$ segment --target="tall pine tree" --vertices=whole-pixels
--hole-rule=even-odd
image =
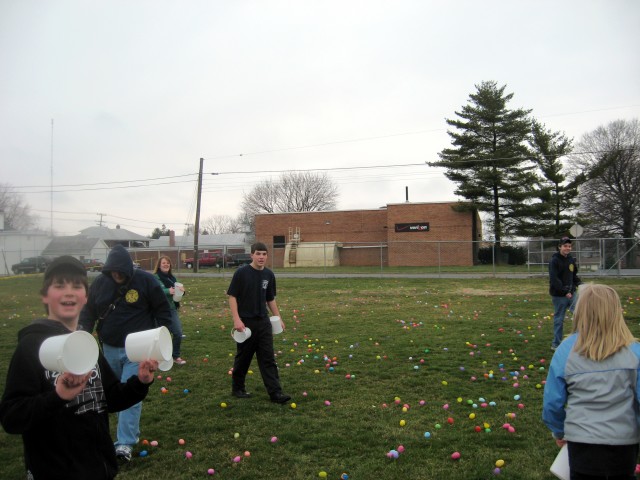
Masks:
[[[538,200],[531,205],[535,214],[531,217],[521,218],[521,223],[518,229],[521,235],[528,236],[538,236],[556,238],[567,234],[575,219],[574,214],[578,206],[578,187],[582,177],[578,176],[571,181],[563,170],[562,158],[572,152],[572,140],[567,138],[563,133],[551,131],[537,120],[533,120],[531,131],[531,146],[541,174],[538,189]]]
[[[504,94],[506,86],[498,87],[496,81],[487,81],[475,86],[477,91],[469,96],[469,103],[455,112],[459,119],[446,119],[447,124],[457,130],[448,130],[454,148],[445,148],[439,155],[440,161],[429,164],[446,168],[445,176],[457,184],[455,193],[472,202],[477,209],[488,214],[488,225],[493,231],[494,238],[498,251],[503,237],[516,234],[520,217],[530,214],[527,209],[536,193],[537,178],[527,142],[531,129],[530,110],[521,109],[511,110],[506,107],[514,94]]]

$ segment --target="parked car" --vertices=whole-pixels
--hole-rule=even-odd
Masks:
[[[232,254],[231,265],[237,267],[242,265],[249,264],[253,261],[252,260],[251,254],[247,253],[234,253],[236,254]]]
[[[220,252],[201,252],[198,257],[198,263],[199,267],[204,267],[208,266],[213,267],[227,267],[232,265],[232,258],[231,254],[224,254]],[[194,258],[186,258],[184,262],[185,267],[189,269],[193,268],[194,262]]]
[[[14,274],[41,273],[45,271],[51,260],[49,258],[41,256],[34,257],[28,257],[23,259],[20,263],[12,265],[12,270]]]
[[[104,265],[104,263],[96,259],[84,259],[83,262],[87,271],[94,272],[101,272]]]

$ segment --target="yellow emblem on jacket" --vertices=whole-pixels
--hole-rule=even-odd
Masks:
[[[570,264],[569,267],[569,271],[572,272],[574,271],[574,264]]]
[[[127,303],[134,303],[138,301],[139,297],[139,293],[135,289],[132,289],[128,290],[125,296],[125,299]]]

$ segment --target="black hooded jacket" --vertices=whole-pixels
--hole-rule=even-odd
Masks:
[[[549,274],[550,282],[549,293],[551,296],[562,297],[569,293],[574,294],[577,288],[582,282],[578,276],[578,267],[575,260],[570,254],[565,257],[557,251],[552,257],[549,264]]]
[[[155,276],[141,269],[135,269],[128,251],[119,244],[111,250],[100,275],[91,284],[87,303],[81,312],[78,329],[92,332],[98,322],[97,329],[100,340],[110,346],[124,348],[127,334],[164,326],[169,327],[172,321],[170,306],[162,287]],[[123,284],[116,284],[111,275],[112,271],[120,272],[127,278]]]
[[[18,332],[18,344],[10,363],[5,389],[0,404],[0,422],[7,433],[23,435],[25,464],[33,479],[97,480],[111,479],[117,474],[117,463],[112,439],[110,435],[108,413],[123,410],[143,400],[150,386],[142,383],[137,376],[131,377],[126,384],[120,383],[101,353],[87,385],[81,394],[71,401],[62,400],[54,391],[58,373],[47,370],[40,364],[39,349],[44,340],[50,337],[70,333],[63,324],[50,320],[37,320]]]

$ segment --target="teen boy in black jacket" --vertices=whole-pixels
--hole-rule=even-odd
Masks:
[[[49,318],[35,321],[20,331],[18,344],[9,367],[5,389],[0,406],[0,422],[7,433],[22,435],[27,478],[32,479],[98,480],[115,478],[117,465],[114,447],[109,431],[108,413],[123,410],[145,398],[158,363],[153,361],[141,362],[138,375],[129,379],[126,384],[120,383],[101,353],[95,366],[86,376],[49,371],[42,366],[39,359],[39,350],[44,340],[52,336],[68,334],[76,330],[79,314],[87,299],[87,276],[83,264],[75,258],[63,256],[51,263],[45,273],[41,296]]]

